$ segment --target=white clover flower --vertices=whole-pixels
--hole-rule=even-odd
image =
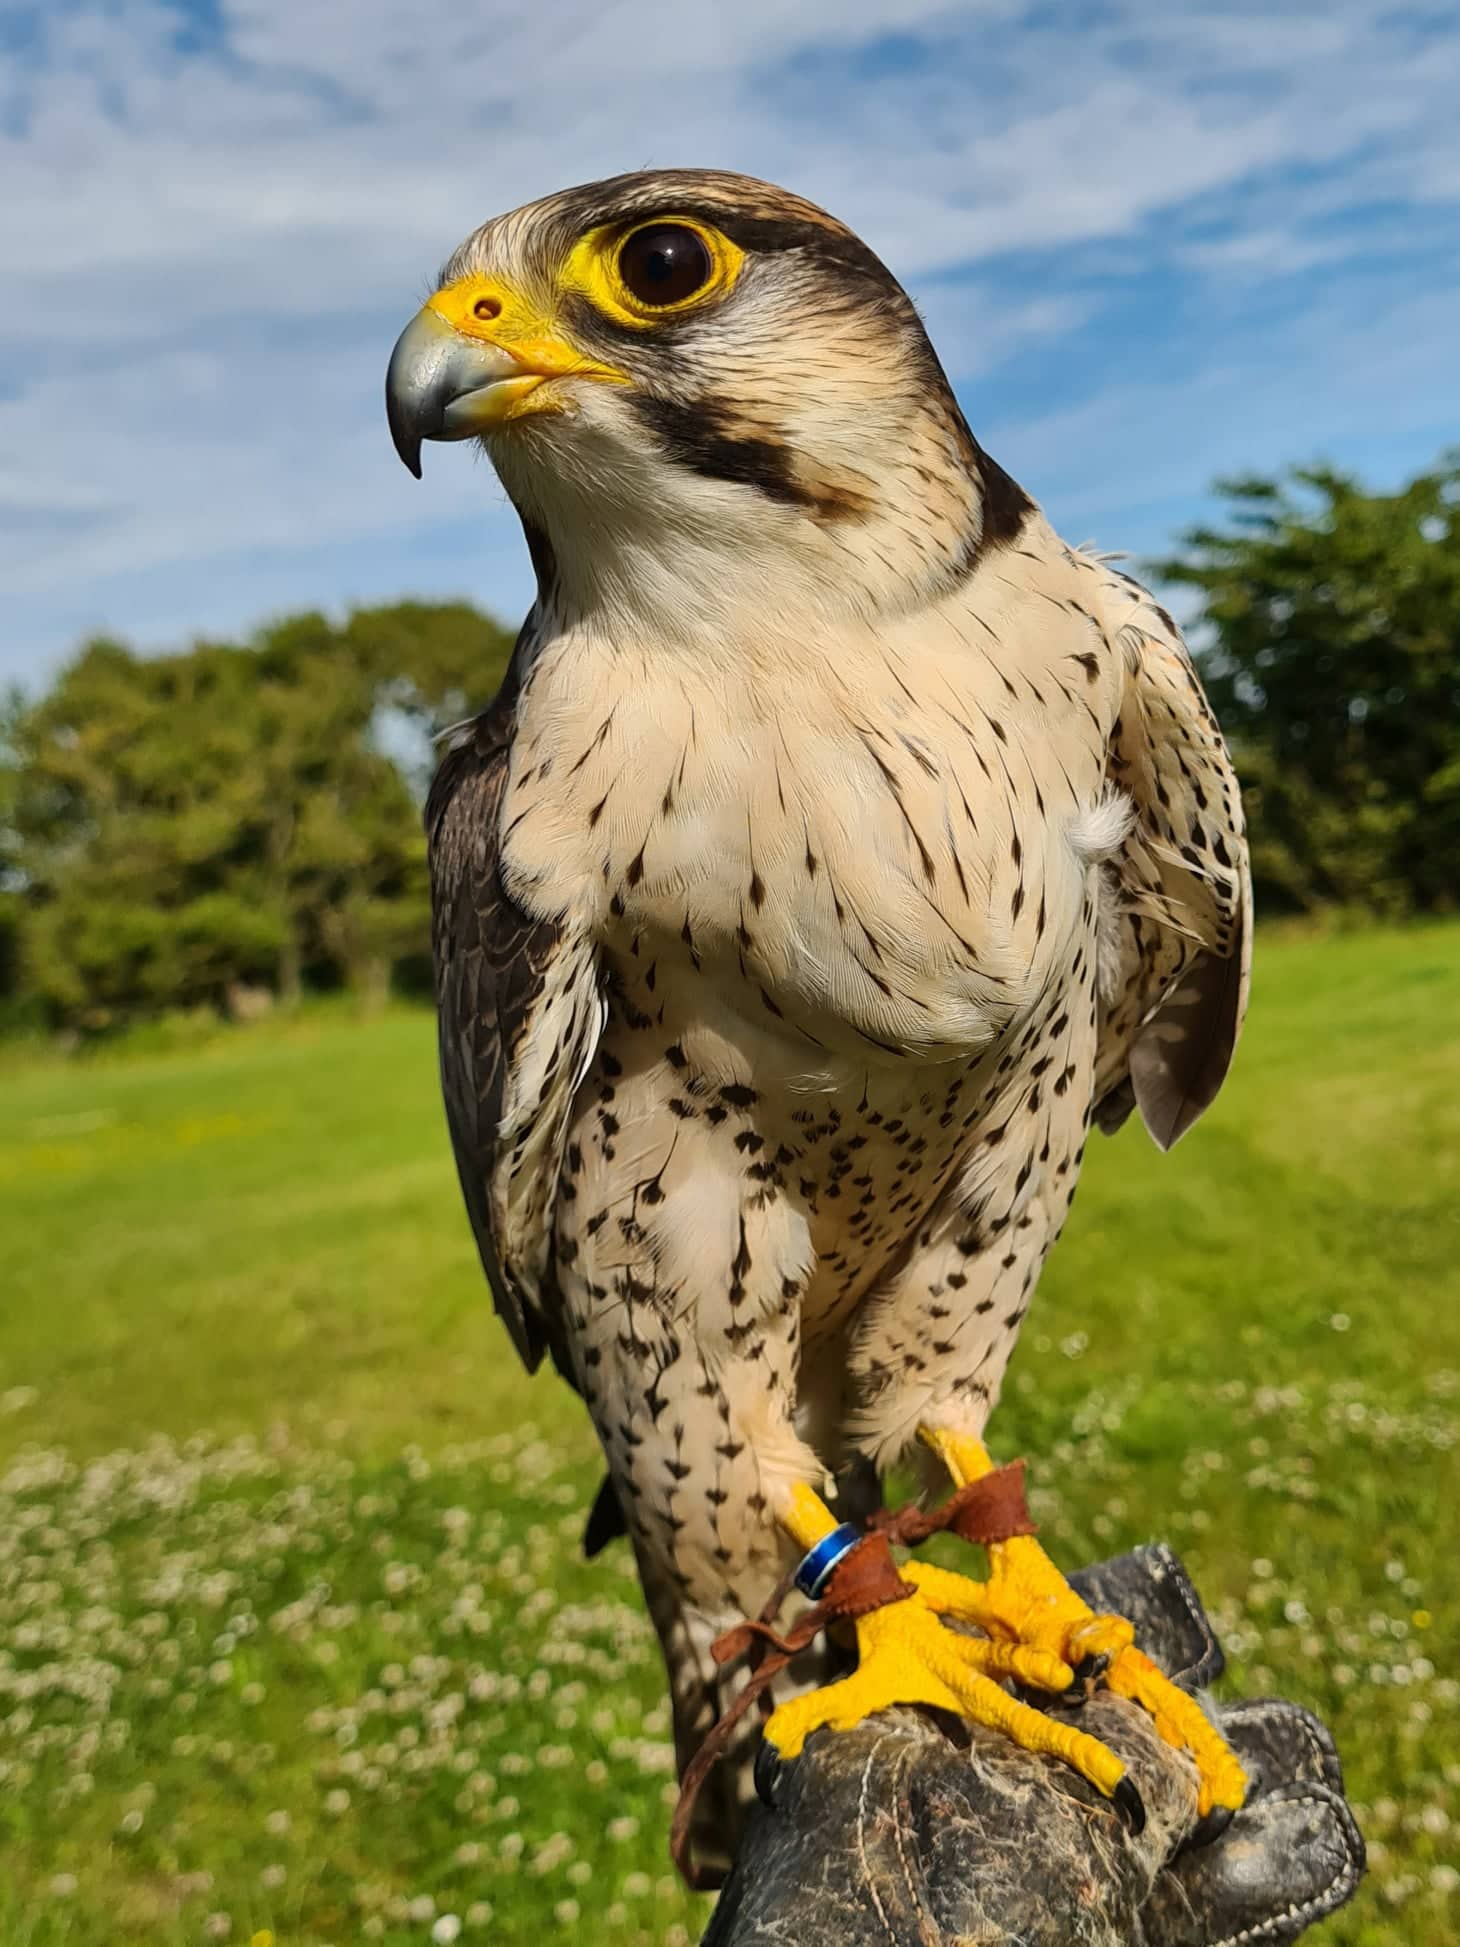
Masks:
[[[560,1831],[553,1834],[534,1853],[529,1869],[536,1875],[541,1876],[553,1871],[570,1857],[575,1848],[575,1842],[569,1834]]]
[[[563,1925],[570,1925],[576,1923],[580,1916],[579,1903],[573,1899],[565,1899],[556,1903],[553,1910],[555,1918]]]
[[[462,1921],[455,1913],[444,1913],[436,1919],[431,1929],[431,1939],[443,1947],[450,1947],[450,1943],[457,1941],[462,1931]]]
[[[466,1925],[473,1928],[484,1927],[493,1919],[494,1909],[489,1902],[479,1901],[473,1903],[467,1908],[465,1916]]]
[[[203,1924],[205,1934],[210,1940],[226,1940],[232,1932],[232,1917],[225,1911],[215,1911],[206,1917]]]
[[[264,1821],[264,1829],[270,1836],[279,1837],[287,1833],[291,1825],[291,1815],[287,1810],[277,1809],[268,1813]]]
[[[324,1800],[324,1810],[334,1816],[339,1816],[348,1810],[351,1802],[349,1792],[341,1788],[336,1788],[327,1793]]]

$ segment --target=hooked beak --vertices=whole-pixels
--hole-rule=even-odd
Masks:
[[[549,382],[591,379],[628,384],[627,374],[588,355],[564,337],[537,304],[498,278],[474,273],[440,289],[408,325],[395,346],[387,372],[386,397],[389,426],[399,457],[418,479],[422,440],[454,441],[489,433],[527,415],[570,409],[562,387]]]
[[[423,440],[457,441],[479,435],[505,423],[519,403],[554,374],[533,371],[502,347],[466,336],[429,304],[416,315],[397,341],[386,374],[387,421],[398,456],[416,478],[421,478],[420,452]]]

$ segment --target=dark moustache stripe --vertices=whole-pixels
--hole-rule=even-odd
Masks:
[[[650,429],[669,458],[705,476],[751,486],[776,502],[812,512],[819,503],[795,479],[793,452],[782,442],[737,431],[725,408],[708,399],[689,405],[640,393],[630,394],[630,404],[642,423]]]

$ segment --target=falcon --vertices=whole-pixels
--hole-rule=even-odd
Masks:
[[[529,1369],[547,1353],[586,1402],[608,1465],[593,1538],[626,1525],[667,1663],[682,1770],[727,1702],[711,1643],[801,1560],[806,1590],[856,1537],[861,1484],[922,1445],[961,1487],[992,1470],[982,1436],[1040,1272],[1072,1204],[1090,1127],[1113,1130],[1136,1108],[1161,1147],[1178,1139],[1219,1091],[1247,997],[1250,889],[1239,789],[1220,733],[1171,616],[1107,559],[1070,547],[971,433],[911,301],[852,231],[798,196],[736,174],[679,170],[637,173],[568,190],[487,222],[458,249],[390,359],[386,405],[398,454],[419,475],[422,441],[480,440],[522,522],[538,585],[499,695],[449,739],[427,806],[442,1084],[462,1189],[498,1309]],[[782,1697],[763,1734],[780,1759],[893,1703],[940,1705],[1071,1763],[1134,1820],[1140,1803],[1109,1747],[1025,1702],[1010,1684],[1057,1694],[1094,1669],[1194,1757],[1202,1808],[1217,1817],[1242,1803],[1242,1771],[1203,1713],[1141,1654],[1127,1620],[1092,1614],[1030,1535],[992,1544],[983,1580],[910,1563],[903,1599],[856,1622],[856,1667],[842,1679]],[[732,1841],[750,1750],[719,1797],[700,1801],[700,1841],[723,1858]]]

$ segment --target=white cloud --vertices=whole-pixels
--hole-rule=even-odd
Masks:
[[[1362,256],[1354,213],[1377,201],[1460,198],[1453,104],[1460,81],[1460,30],[1424,35],[1366,0],[1209,10],[1118,0],[1075,27],[1009,1],[847,0],[567,4],[538,10],[420,0],[230,0],[217,38],[185,27],[182,0],[51,0],[0,99],[0,244],[8,297],[0,322],[0,581],[23,602],[25,637],[0,648],[16,664],[32,641],[52,650],[73,624],[80,589],[114,590],[120,625],[178,611],[189,586],[205,608],[210,575],[233,586],[250,551],[266,559],[254,610],[300,579],[281,562],[376,538],[408,574],[418,538],[474,500],[492,525],[490,476],[441,466],[416,490],[397,471],[381,426],[380,379],[391,340],[437,263],[482,217],[565,183],[646,163],[708,161],[788,181],[846,217],[915,285],[950,370],[972,379],[1041,340],[1074,362],[1113,275],[1252,279]],[[1099,411],[1064,424],[1058,465],[1099,478]],[[1188,493],[1202,477],[1174,451],[1160,471]],[[1040,285],[1004,260],[1038,251]],[[146,576],[173,581],[165,600],[144,595]]]

